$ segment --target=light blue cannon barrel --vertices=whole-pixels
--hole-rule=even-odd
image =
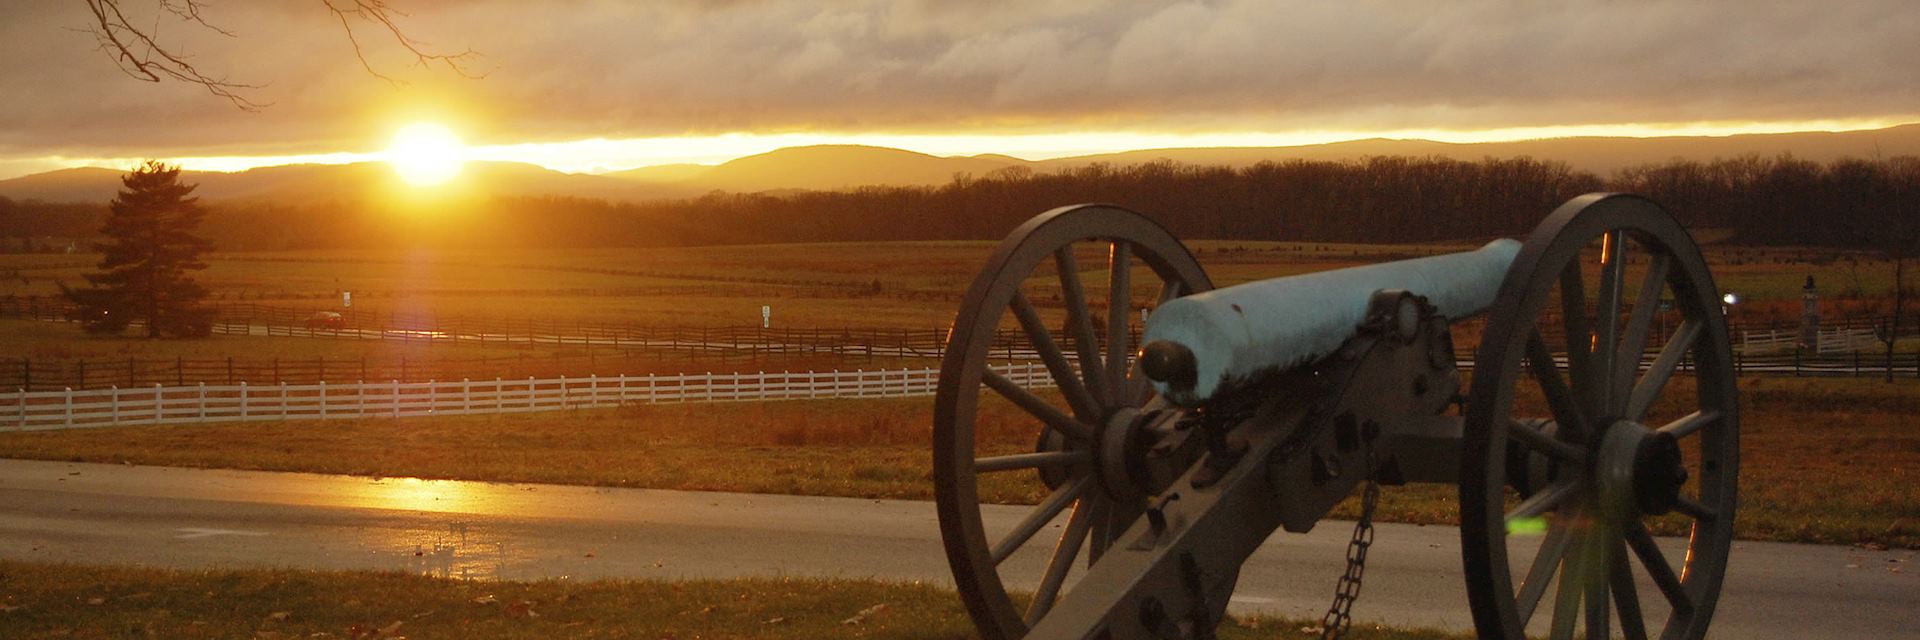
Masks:
[[[1230,388],[1268,372],[1294,367],[1329,355],[1357,333],[1374,291],[1399,288],[1424,297],[1443,315],[1456,320],[1481,313],[1492,304],[1503,279],[1522,243],[1502,238],[1473,251],[1258,281],[1179,298],[1162,305],[1146,321],[1143,344],[1163,340],[1183,346],[1193,353],[1196,377],[1192,389],[1177,388],[1164,381],[1153,382],[1158,391],[1176,404],[1191,406],[1202,404],[1223,388]]]

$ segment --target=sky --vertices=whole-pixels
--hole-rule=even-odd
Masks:
[[[1462,142],[1570,135],[1706,134],[1875,128],[1920,120],[1920,14],[1908,0],[1579,0],[1099,2],[1056,0],[975,3],[925,0],[818,2],[553,0],[391,0],[407,33],[435,52],[477,51],[468,66],[477,78],[417,65],[375,25],[353,23],[371,74],[322,0],[202,3],[202,17],[231,36],[155,11],[159,0],[120,0],[132,16],[210,75],[260,87],[243,93],[266,107],[248,113],[192,84],[139,82],[120,72],[85,31],[91,16],[83,0],[9,1],[0,37],[0,178],[77,165],[123,166],[142,158],[163,158],[201,169],[234,170],[263,164],[376,160],[394,131],[411,122],[440,122],[467,142],[472,158],[524,160],[575,173],[677,162],[710,163],[796,144],[855,143],[893,146],[942,155],[1005,153],[1031,159],[1140,148],[1188,146],[1277,146],[1369,137],[1418,137]]]

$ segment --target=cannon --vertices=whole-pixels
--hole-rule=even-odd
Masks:
[[[1299,576],[1335,586],[1322,633],[1340,635],[1359,595],[1379,487],[1418,483],[1457,484],[1462,572],[1477,634],[1483,638],[1571,637],[1701,638],[1713,616],[1733,536],[1738,460],[1738,400],[1725,322],[1710,271],[1689,234],[1655,203],[1630,194],[1588,194],[1556,208],[1524,241],[1497,240],[1473,251],[1215,287],[1186,246],[1151,219],[1109,204],[1062,207],[1028,220],[999,245],[964,296],[942,361],[933,424],[934,488],[943,543],[958,590],[982,638],[1174,639],[1211,637],[1223,619],[1242,564],[1274,531],[1307,532],[1344,500],[1358,494],[1359,511],[1344,576]],[[1010,353],[1045,364],[1038,382],[991,362]],[[1468,376],[1461,374],[1452,336],[1478,329]],[[1654,532],[1690,531],[1683,554],[1660,549]],[[985,518],[1018,504],[1018,519]]]

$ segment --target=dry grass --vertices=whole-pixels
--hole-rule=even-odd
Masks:
[[[530,250],[503,254],[448,251],[310,251],[213,254],[200,280],[221,300],[312,306],[336,305],[338,290],[356,291],[356,306],[410,314],[670,325],[757,325],[761,304],[775,305],[775,322],[790,327],[878,326],[912,328],[941,327],[950,322],[958,297],[982,266],[994,242],[886,242],[574,251]],[[1830,297],[1882,298],[1892,287],[1885,263],[1846,256],[1812,263],[1795,253],[1773,250],[1713,249],[1708,252],[1722,289],[1741,292],[1757,312],[1772,302],[1797,308],[1800,287],[1805,276],[1814,275]],[[1474,245],[1368,245],[1225,241],[1188,242],[1219,285],[1469,248]],[[76,285],[98,256],[0,255],[0,295],[55,295],[57,281]],[[1100,269],[1105,260],[1090,242],[1082,253],[1082,268]]]
[[[565,413],[413,419],[146,427],[0,435],[0,456],[24,458],[371,475],[911,499],[931,498],[930,403],[923,398],[649,406]],[[1920,417],[1920,382],[1757,378],[1744,380],[1740,536],[1749,539],[1920,547],[1920,493],[1911,489],[1920,478]],[[1452,487],[1418,485],[1388,488],[1379,510],[1382,520],[1442,524],[1454,522],[1456,503]],[[1031,421],[1002,403],[986,403],[981,422],[993,454],[1031,447],[1036,432]],[[999,502],[1032,502],[1045,491],[1031,473],[989,475],[982,497]],[[1680,378],[1671,396],[1685,396],[1689,382]],[[1351,516],[1350,504],[1335,514]]]
[[[963,639],[975,636],[957,593],[923,584],[801,578],[662,581],[625,580],[510,582],[462,581],[386,572],[326,572],[283,570],[175,570],[0,562],[0,627],[8,637],[60,638],[588,638],[835,638]],[[1256,618],[1228,621],[1219,636],[1230,640],[1273,637],[1274,629],[1296,629],[1313,623],[1300,620]],[[1434,640],[1466,637],[1429,630],[1386,629],[1357,624],[1348,637],[1364,640]]]

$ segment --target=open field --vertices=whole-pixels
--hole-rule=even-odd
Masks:
[[[930,401],[911,399],[642,406],[551,414],[119,428],[0,435],[0,457],[371,475],[796,494],[925,499],[932,496],[929,447]],[[1920,464],[1920,389],[1913,380],[1888,384],[1858,380],[1744,379],[1740,536],[1749,539],[1920,547],[1920,495],[1912,490]],[[1378,517],[1390,521],[1442,524],[1455,521],[1453,488],[1418,485],[1386,489]],[[1035,428],[1025,416],[1002,402],[983,403],[982,430],[1000,445],[981,455],[1016,452],[1032,445]],[[981,483],[984,498],[1000,502],[1033,502],[1044,494],[1044,487],[1028,474],[994,474]],[[1691,382],[1682,376],[1668,397],[1686,397]],[[1656,523],[1663,532],[1678,533],[1679,522]],[[1678,410],[1661,406],[1656,415]]]
[[[955,592],[926,585],[849,580],[773,579],[658,581],[461,581],[396,573],[271,570],[196,571],[0,562],[0,620],[9,636],[85,638],[159,637],[278,638],[776,638],[866,638],[967,639],[975,635]],[[1224,639],[1272,638],[1277,631],[1312,626],[1310,621],[1261,618],[1228,621],[1219,632]],[[1384,629],[1356,624],[1348,638],[1432,640],[1466,637],[1429,630]]]
[[[934,328],[948,325],[961,293],[984,263],[994,242],[885,242],[701,247],[629,250],[525,251],[508,254],[423,250],[236,253],[211,254],[208,270],[197,277],[221,302],[260,301],[285,306],[336,308],[341,290],[355,292],[355,309],[393,315],[561,320],[664,326],[757,326],[761,305],[773,305],[775,326]],[[1737,312],[1751,318],[1797,319],[1800,289],[1806,276],[1815,276],[1828,299],[1828,319],[1868,314],[1872,302],[1891,292],[1891,268],[1886,263],[1832,251],[1719,247],[1708,250],[1721,289],[1738,292],[1747,300]],[[1201,240],[1188,243],[1218,285],[1471,248],[1477,243],[1441,245],[1355,245]],[[57,295],[57,281],[77,286],[99,257],[92,255],[13,255],[0,255],[0,296]],[[1078,252],[1091,289],[1098,289],[1105,254],[1090,244]],[[1135,282],[1147,280],[1142,267]]]

